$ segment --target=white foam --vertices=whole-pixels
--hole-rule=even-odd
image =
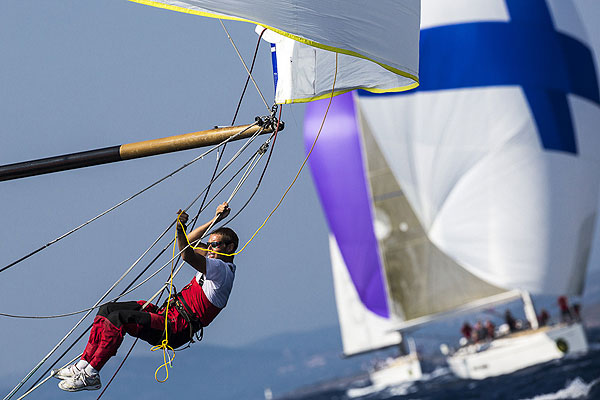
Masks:
[[[352,388],[347,390],[346,393],[347,397],[352,398],[358,398],[366,396],[370,394],[378,392],[382,390],[382,388],[378,388],[373,386],[366,386],[368,387],[356,388]]]
[[[428,381],[434,379],[438,377],[447,375],[451,375],[451,370],[447,367],[437,367],[435,370],[429,373],[423,375],[420,380],[423,381]]]
[[[348,389],[346,392],[347,397],[352,398],[361,398],[365,396],[370,395],[374,393],[378,393],[378,398],[383,399],[391,397],[401,396],[416,392],[416,388],[414,386],[414,382],[411,381],[392,386],[373,386],[373,385],[365,387]]]
[[[568,383],[566,387],[554,393],[539,395],[533,398],[527,400],[549,400],[570,399],[587,398],[593,386],[600,382],[600,378],[597,379],[588,384],[578,377]]]

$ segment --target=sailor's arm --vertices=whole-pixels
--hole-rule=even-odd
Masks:
[[[183,260],[193,267],[195,269],[203,273],[206,273],[206,265],[205,252],[196,251],[190,246],[188,246],[188,239],[186,238],[184,230],[188,219],[188,214],[180,210],[178,211],[177,231],[177,244]],[[191,239],[189,243],[193,243]]]
[[[188,241],[195,247],[206,248],[206,244],[200,242],[196,243],[205,233],[210,226],[215,224],[228,216],[230,212],[227,201],[218,206],[214,217],[201,226],[195,229],[186,236],[185,230],[187,222],[189,218],[188,214],[180,210],[178,211],[177,232],[177,239],[179,250],[182,251],[182,259],[189,264],[195,269],[206,274],[206,261],[205,257],[207,252],[201,249],[193,249],[188,245]]]
[[[187,233],[189,241],[193,244],[198,240],[203,237],[207,229],[227,217],[230,213],[230,209],[227,202],[224,202],[218,206],[216,210],[215,215],[213,218],[202,225],[196,228],[191,232]],[[187,222],[188,218],[187,214],[182,213],[179,218],[185,227]],[[180,229],[182,225],[178,224],[178,229]]]

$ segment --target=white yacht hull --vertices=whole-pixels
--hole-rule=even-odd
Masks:
[[[466,379],[480,379],[511,373],[518,370],[555,359],[561,358],[567,354],[587,351],[588,345],[585,333],[581,322],[568,325],[564,324],[516,333],[504,338],[496,339],[490,343],[472,345],[462,348],[447,358],[448,365],[456,376]]]
[[[398,357],[384,366],[370,373],[371,386],[377,388],[382,388],[399,385],[400,384],[421,379],[422,373],[420,363],[416,353],[411,353],[407,355]]]

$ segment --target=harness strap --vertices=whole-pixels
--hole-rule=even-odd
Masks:
[[[164,313],[166,309],[167,303],[170,303],[184,319],[188,324],[190,332],[189,335],[190,341],[188,342],[193,343],[194,334],[197,340],[201,341],[203,337],[203,326],[200,321],[184,299],[180,292],[177,293],[170,301],[166,300],[160,308],[161,310],[160,314]],[[171,325],[170,321],[166,321],[169,327]],[[162,339],[164,340],[165,336],[163,331],[163,335]]]
[[[199,318],[195,314],[189,306],[185,300],[183,296],[182,297],[179,292],[175,297],[174,306],[187,322],[190,330],[190,342],[194,342],[193,338],[195,333],[198,341],[202,340],[203,332],[203,326]],[[200,335],[196,334],[200,330]]]

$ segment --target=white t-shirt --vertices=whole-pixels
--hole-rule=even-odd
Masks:
[[[206,273],[202,287],[203,290],[208,300],[215,306],[223,309],[227,303],[229,296],[231,292],[235,275],[236,266],[232,263],[228,263],[220,259],[206,258]],[[197,282],[201,283],[203,273],[197,272],[196,277]]]

